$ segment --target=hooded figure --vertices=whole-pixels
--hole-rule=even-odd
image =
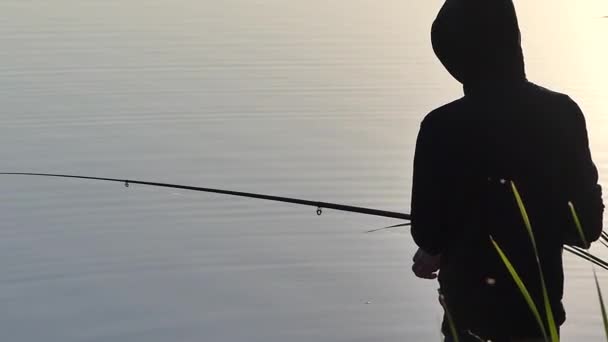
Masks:
[[[420,248],[415,258],[414,271],[420,277],[431,278],[438,268],[443,306],[450,312],[462,341],[472,334],[494,341],[510,341],[522,338],[543,338],[542,330],[493,245],[491,238],[500,246],[523,280],[542,316],[543,324],[547,326],[539,269],[534,248],[515,197],[516,189],[521,196],[531,223],[539,259],[554,319],[559,327],[566,319],[562,304],[563,286],[562,249],[564,244],[586,247],[577,230],[568,203],[573,204],[582,223],[587,243],[597,240],[602,230],[603,206],[597,171],[590,154],[584,116],[576,103],[566,95],[553,92],[527,81],[516,13],[511,0],[447,0],[432,27],[432,42],[435,53],[450,74],[464,85],[464,97],[430,112],[422,122],[416,147],[412,193],[412,236]],[[444,332],[449,339],[449,329],[444,321]],[[438,260],[437,267],[430,260]]]
[[[480,0],[447,0],[440,12],[432,27],[432,40],[433,48],[437,56],[452,76],[465,85],[473,85],[498,79],[518,80],[525,79],[524,63],[519,28],[514,7],[512,1]]]

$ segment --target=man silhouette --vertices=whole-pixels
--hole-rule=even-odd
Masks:
[[[584,116],[575,102],[565,95],[550,91],[527,81],[516,13],[511,0],[446,0],[432,28],[432,42],[435,53],[450,74],[464,85],[464,97],[431,112],[423,119],[418,137],[415,156],[412,197],[412,236],[420,248],[414,258],[413,271],[418,277],[432,279],[438,277],[444,306],[452,316],[461,341],[475,340],[510,341],[542,341],[542,334],[537,322],[491,243],[490,236],[500,245],[522,278],[538,308],[543,308],[540,278],[533,249],[515,200],[511,184],[518,188],[528,212],[536,238],[539,256],[553,314],[559,326],[566,320],[562,304],[563,284],[562,252],[564,243],[585,247],[575,226],[568,203],[574,204],[584,228],[587,242],[598,240],[602,229],[603,206],[597,171],[591,159]],[[445,318],[443,330],[447,341],[453,341]]]

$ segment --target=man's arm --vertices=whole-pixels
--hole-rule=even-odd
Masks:
[[[441,254],[443,247],[441,232],[441,216],[442,212],[441,179],[436,176],[437,171],[441,169],[439,164],[439,135],[436,129],[428,119],[425,119],[421,125],[417,140],[414,160],[411,208],[412,221],[411,233],[416,244],[423,250],[429,254],[434,255]]]
[[[566,186],[568,199],[574,206],[584,232],[586,241],[590,243],[597,240],[600,236],[602,231],[604,206],[602,199],[602,190],[598,182],[598,172],[592,160],[589,146],[588,137],[584,115],[579,107],[574,101],[570,100],[570,108],[575,115],[570,131],[567,143],[568,148],[567,155],[571,157],[572,162],[566,163],[568,178]],[[569,227],[563,236],[565,244],[589,248],[582,241],[572,217]]]

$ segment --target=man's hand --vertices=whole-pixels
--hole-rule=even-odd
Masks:
[[[413,258],[414,265],[413,263],[412,269],[415,275],[420,278],[425,279],[436,279],[440,266],[440,255],[433,256],[427,253],[421,249],[418,249]]]

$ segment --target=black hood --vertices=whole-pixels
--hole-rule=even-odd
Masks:
[[[520,80],[525,80],[524,60],[521,45],[520,32],[514,6],[511,0],[446,0],[432,26],[432,42],[435,53],[451,75],[466,86],[474,86],[488,82],[496,82]]]

